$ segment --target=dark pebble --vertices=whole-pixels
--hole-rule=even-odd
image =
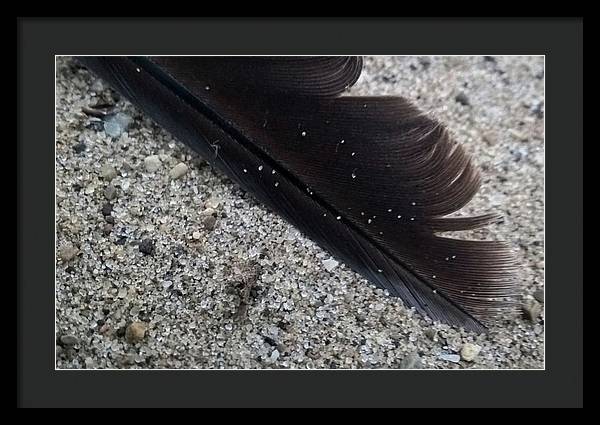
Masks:
[[[544,303],[544,290],[542,289],[537,289],[533,294],[533,296],[538,302],[543,303]]]
[[[210,231],[214,229],[217,219],[212,215],[207,215],[209,216],[205,216],[202,220],[202,224],[205,229]]]
[[[113,225],[114,225],[115,221],[115,218],[111,215],[105,215],[105,219],[106,223]]]
[[[124,245],[126,243],[127,237],[122,235],[118,237],[118,238],[115,242],[116,245]]]
[[[109,223],[106,223],[103,228],[103,234],[106,235],[110,235],[111,231],[112,233],[113,225]]]
[[[121,327],[117,330],[116,335],[119,337],[124,337],[126,332],[126,327]]]
[[[417,69],[417,68],[414,64],[410,64],[409,67],[412,71],[418,70]]]
[[[381,80],[387,83],[396,83],[397,81],[396,76],[394,75],[389,76],[387,75],[383,75]]]
[[[78,154],[84,152],[86,149],[86,145],[83,143],[79,143],[74,146],[73,145],[73,150]]]
[[[79,192],[83,187],[83,186],[77,183],[74,183],[72,186],[73,190],[77,192]]]
[[[69,266],[64,270],[68,273],[71,274],[75,272],[75,268],[73,266]]]
[[[277,346],[277,342],[273,339],[271,337],[265,336],[264,339],[265,342],[270,345],[275,347]]]
[[[154,242],[150,239],[145,239],[140,243],[139,247],[139,251],[146,255],[152,255],[154,251]]]
[[[107,216],[111,215],[113,207],[112,208],[112,204],[108,203],[107,203],[103,205],[102,210],[102,214],[105,216]]]
[[[426,58],[419,58],[419,62],[424,69],[428,69],[431,64],[431,63],[430,59],[425,57]]]
[[[366,315],[365,315],[361,313],[357,313],[355,317],[358,322],[365,322],[366,320]]]
[[[465,93],[461,92],[455,97],[455,101],[459,103],[464,106],[466,106],[470,105],[469,99],[468,98]]]
[[[483,58],[485,62],[487,62],[496,63],[496,59],[492,56],[484,56]]]
[[[519,162],[523,158],[523,154],[519,151],[514,151],[516,152],[512,152],[514,159],[515,162]]]
[[[79,343],[79,342],[78,338],[72,335],[63,335],[62,337],[61,335],[60,342],[61,342],[63,346],[73,346]]]
[[[97,132],[99,131],[103,131],[104,128],[103,123],[101,120],[89,120],[85,125],[86,128]]]
[[[429,328],[424,331],[424,333],[430,340],[434,340],[435,339],[437,335],[437,331],[434,329]]]
[[[544,116],[543,105],[544,107],[544,102],[538,102],[532,109],[531,111],[534,116],[539,119],[542,119]]]

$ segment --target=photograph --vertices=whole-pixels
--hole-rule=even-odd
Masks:
[[[545,55],[378,55],[346,56],[334,55],[273,56],[239,55],[76,56],[55,55],[54,370],[279,370],[448,370],[545,370]]]

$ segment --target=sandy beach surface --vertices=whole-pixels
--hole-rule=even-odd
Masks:
[[[518,276],[524,289],[523,314],[495,323],[486,334],[478,335],[430,321],[370,284],[262,205],[123,99],[70,57],[56,58],[56,367],[61,369],[152,368],[265,368],[324,369],[401,368],[444,369],[519,369],[544,368],[544,57],[412,57],[366,57],[362,76],[350,92],[360,95],[402,95],[444,123],[482,170],[484,184],[475,199],[463,210],[467,213],[501,212],[505,222],[460,236],[507,240],[514,248],[522,265]],[[114,104],[114,114],[109,120],[90,116],[82,109],[98,103]]]

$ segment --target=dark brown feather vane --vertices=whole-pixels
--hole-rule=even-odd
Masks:
[[[362,59],[351,57],[160,57],[148,58],[86,57],[81,60],[160,124],[313,239],[375,284],[435,320],[483,332],[485,323],[515,308],[519,290],[514,274],[516,263],[513,253],[504,242],[459,240],[438,236],[438,232],[466,230],[487,225],[499,219],[495,213],[474,217],[446,217],[462,208],[472,199],[480,185],[480,176],[462,147],[453,142],[445,128],[400,97],[364,97],[340,96],[360,75]]]

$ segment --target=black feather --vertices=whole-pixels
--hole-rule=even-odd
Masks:
[[[433,319],[475,331],[484,331],[484,323],[515,308],[519,292],[514,273],[517,261],[506,243],[494,241],[469,241],[440,237],[436,232],[465,230],[484,226],[498,219],[496,214],[455,218],[444,217],[465,206],[479,189],[480,176],[463,149],[452,141],[446,129],[400,97],[353,97],[339,95],[358,79],[362,65],[360,57],[156,57],[152,58],[85,57],[80,60],[178,138],[189,145],[240,185],[372,282]]]

